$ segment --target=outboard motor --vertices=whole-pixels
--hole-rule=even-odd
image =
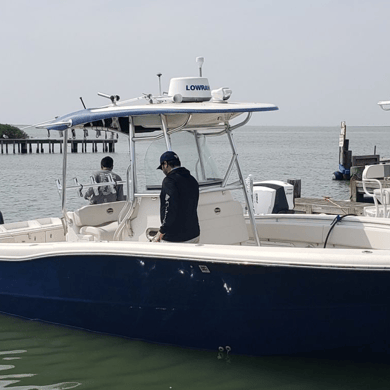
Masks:
[[[253,203],[255,215],[286,213],[294,213],[294,186],[288,183],[286,183],[281,181],[271,180],[269,181],[253,182]]]
[[[0,224],[4,224],[4,221],[3,216],[0,210]]]

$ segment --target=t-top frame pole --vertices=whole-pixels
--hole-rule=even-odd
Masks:
[[[235,160],[236,166],[240,181],[241,182],[245,198],[252,227],[254,236],[257,246],[260,246],[260,241],[257,230],[252,201],[250,197],[246,188],[245,183],[239,162],[238,157],[238,153],[237,153],[229,123],[226,123],[226,133],[228,137]]]

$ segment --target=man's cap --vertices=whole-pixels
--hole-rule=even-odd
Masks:
[[[156,168],[158,169],[162,169],[162,165],[164,161],[176,161],[180,164],[180,160],[177,154],[172,151],[167,151],[161,155],[160,160],[160,165]]]

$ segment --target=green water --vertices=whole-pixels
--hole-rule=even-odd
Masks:
[[[167,346],[158,345],[88,332],[1,315],[0,316],[0,389],[26,390],[85,389],[168,389],[211,389],[215,390],[246,389],[287,390],[318,389],[338,389],[349,390],[386,389],[390,388],[390,363],[381,361],[365,361],[361,359],[344,359],[335,357],[331,359],[292,357],[260,357],[230,356],[225,353],[197,351]]]

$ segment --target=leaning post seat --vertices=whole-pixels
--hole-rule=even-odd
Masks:
[[[242,206],[238,201],[234,201],[229,191],[220,191],[222,192],[205,193],[201,193],[199,198],[198,213],[200,228],[200,244],[238,245],[243,242],[247,241],[249,237]]]
[[[75,233],[83,236],[90,235],[96,240],[112,240],[115,232],[118,226],[118,218],[121,211],[125,206],[127,202],[125,201],[119,201],[115,202],[105,203],[93,205],[87,205],[73,212],[69,212],[68,215],[73,223]]]

